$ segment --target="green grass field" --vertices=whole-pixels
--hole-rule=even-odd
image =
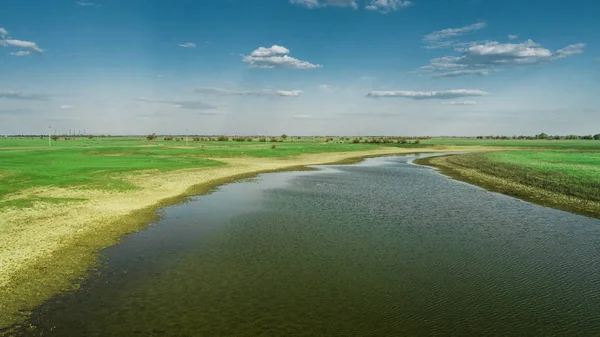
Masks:
[[[421,149],[437,145],[450,146],[488,146],[492,149],[499,146],[511,148],[515,150],[500,153],[476,154],[465,156],[461,159],[484,172],[502,177],[508,177],[570,195],[598,199],[598,182],[600,175],[600,141],[584,140],[487,140],[452,138],[442,138],[422,140],[421,144],[354,144],[351,139],[337,138],[327,142],[322,138],[314,139],[310,137],[299,139],[295,137],[276,143],[254,141],[250,142],[189,141],[187,147],[185,141],[166,141],[160,137],[151,141],[144,138],[122,137],[74,138],[70,140],[59,139],[49,148],[47,139],[35,137],[0,138],[0,209],[9,206],[26,206],[37,200],[33,197],[22,196],[5,200],[10,196],[31,188],[49,186],[117,190],[128,190],[136,187],[118,178],[119,174],[152,169],[163,171],[225,165],[217,159],[227,157],[284,158],[303,154],[367,150],[382,146],[397,146]],[[68,202],[68,199],[56,198],[45,202]]]
[[[53,141],[50,149],[46,139],[32,138],[0,138],[0,209],[9,206],[28,206],[37,198],[22,196],[15,200],[4,200],[7,196],[16,194],[30,188],[51,186],[56,187],[70,187],[113,190],[125,190],[136,188],[119,178],[119,174],[152,169],[163,171],[224,165],[218,158],[233,157],[282,158],[311,153],[335,152],[368,150],[381,146],[377,144],[352,144],[350,140],[343,143],[336,141],[327,142],[308,139],[273,143],[253,142],[190,141],[186,147],[186,141],[166,141],[159,139],[149,141],[144,138],[134,138],[117,137],[113,138],[81,138]],[[64,202],[69,200],[58,199],[45,202]],[[419,147],[415,144],[402,144],[406,147]]]

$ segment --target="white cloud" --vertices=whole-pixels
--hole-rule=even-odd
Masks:
[[[26,56],[30,55],[30,52],[28,51],[19,51],[17,52],[11,52],[10,55],[22,57],[22,56]]]
[[[412,2],[405,0],[370,0],[365,8],[367,10],[375,11],[386,14],[390,12],[398,10],[409,6]]]
[[[258,90],[230,90],[215,88],[200,88],[193,91],[200,94],[216,95],[231,96],[272,96],[293,97],[297,97],[301,95],[302,91],[300,90],[294,90],[290,91],[284,90],[272,90],[268,89]]]
[[[360,1],[364,1],[366,10],[375,11],[386,14],[390,12],[399,10],[410,5],[412,1],[405,0],[290,0],[290,3],[304,6],[310,9],[328,7],[346,7],[356,9],[358,9]]]
[[[445,48],[453,46],[454,41],[446,41],[450,38],[453,38],[461,36],[470,32],[482,29],[486,27],[487,23],[483,22],[479,22],[467,26],[456,28],[450,28],[438,31],[433,32],[426,35],[423,39],[424,43],[428,44],[428,48]]]
[[[199,101],[181,101],[161,100],[157,100],[145,98],[137,98],[136,100],[141,102],[152,103],[167,104],[172,106],[176,108],[192,110],[211,110],[218,109],[218,107],[214,105],[207,103]],[[213,114],[218,114],[217,112]]]
[[[510,66],[522,66],[546,63],[583,53],[585,46],[583,43],[573,44],[558,50],[552,51],[531,40],[521,43],[502,43],[494,41],[489,41],[482,43],[474,43],[462,48],[454,48],[463,55],[459,56],[447,56],[431,60],[427,66],[419,67],[422,72],[431,73],[433,77],[445,77],[474,75],[485,76],[493,69]],[[449,69],[457,69],[449,73]]]
[[[196,48],[196,44],[189,42],[181,44],[178,46],[185,48]]]
[[[437,99],[449,99],[462,97],[479,96],[484,96],[490,94],[482,90],[460,89],[456,89],[454,90],[432,91],[427,92],[415,91],[372,91],[367,94],[368,97],[378,98],[385,97],[399,97],[408,98],[416,100]]]
[[[519,36],[510,34],[509,33],[508,38],[509,40],[513,40],[518,39]]]
[[[0,46],[6,47],[10,46],[28,50],[39,53],[43,53],[43,50],[34,42],[11,39],[7,30],[3,28],[0,28]],[[25,56],[23,55],[16,55],[19,56]]]
[[[314,117],[312,115],[302,114],[296,114],[298,115],[294,115],[293,118],[298,119],[310,119]]]
[[[80,6],[89,7],[95,6],[96,7],[101,7],[101,5],[98,5],[93,2],[85,1],[77,1],[76,4]]]
[[[71,105],[61,105],[60,109],[61,108],[63,110],[72,110],[74,107]]]
[[[10,99],[25,100],[44,101],[48,100],[48,97],[44,95],[36,94],[27,94],[16,91],[1,89],[0,90],[0,98]]]
[[[445,105],[476,105],[479,104],[475,101],[445,101],[441,103]]]
[[[273,47],[268,48],[264,47],[260,47],[251,53],[252,58],[253,57],[269,57],[279,55],[286,55],[290,53],[290,50],[284,47],[276,45],[271,46]]]
[[[482,76],[486,76],[490,73],[489,72],[488,70],[484,69],[478,70],[475,69],[471,70],[459,70],[448,72],[443,73],[435,74],[431,77],[439,78],[443,78],[456,77],[473,75]]]
[[[290,51],[284,47],[275,45],[269,48],[260,47],[252,52],[248,57],[243,55],[242,61],[247,63],[256,68],[281,68],[304,69],[310,69],[321,68],[321,65],[311,63],[306,61],[302,61],[289,56]]]
[[[290,3],[295,4],[302,5],[309,8],[317,8],[329,6],[340,7],[350,7],[355,9],[359,7],[356,0],[290,0]]]

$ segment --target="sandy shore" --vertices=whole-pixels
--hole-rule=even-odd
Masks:
[[[294,169],[302,166],[346,162],[350,159],[384,155],[414,153],[416,150],[389,147],[369,151],[313,154],[283,159],[241,158],[220,158],[216,160],[228,163],[227,166],[160,172],[148,171],[121,177],[139,187],[134,191],[120,192],[62,188],[48,188],[25,191],[24,195],[44,197],[79,198],[86,200],[67,204],[37,204],[32,208],[7,210],[0,212],[2,223],[0,227],[0,328],[24,319],[16,314],[19,310],[35,307],[58,292],[77,286],[77,282],[98,260],[98,251],[114,244],[125,234],[141,229],[156,218],[157,209],[183,201],[186,196],[206,193],[216,186],[244,177],[259,173]],[[421,152],[477,151],[482,149],[473,147],[438,147],[425,149]]]

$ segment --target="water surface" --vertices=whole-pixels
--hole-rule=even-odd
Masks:
[[[321,171],[266,174],[254,180],[223,186],[211,195],[193,198],[191,202],[165,209],[163,220],[125,238],[121,244],[105,250],[104,269],[77,291],[56,297],[36,310],[29,323],[38,328],[22,334],[106,336],[141,336],[298,335],[398,336],[405,335],[600,335],[600,221],[540,206],[449,179],[431,168],[410,164],[411,156],[370,159],[358,165],[324,167]]]

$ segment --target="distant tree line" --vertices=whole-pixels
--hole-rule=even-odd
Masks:
[[[581,140],[579,139],[586,140],[600,140],[600,134],[592,135],[582,135],[584,136],[576,135],[549,135],[545,133],[541,133],[534,136],[523,136],[525,135],[517,136],[510,136],[512,137],[506,136],[477,136],[476,139],[483,139],[506,140],[510,139],[525,140]]]

